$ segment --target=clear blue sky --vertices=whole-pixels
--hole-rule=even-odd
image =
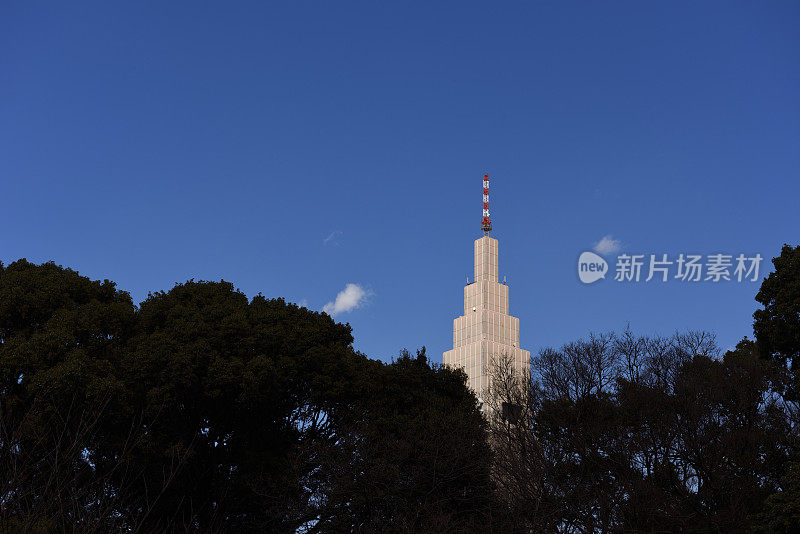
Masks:
[[[6,263],[22,257],[68,265],[93,278],[112,278],[137,301],[185,279],[230,280],[247,295],[282,296],[320,310],[351,282],[370,292],[366,304],[336,317],[353,325],[357,348],[376,358],[390,359],[403,347],[427,346],[436,360],[451,344],[453,318],[461,313],[465,274],[471,273],[472,241],[479,236],[481,175],[492,175],[492,212],[501,253],[500,270],[510,281],[512,313],[521,318],[522,346],[535,351],[597,331],[630,327],[640,333],[667,333],[689,328],[714,330],[724,348],[750,333],[757,283],[580,284],[575,270],[578,255],[606,235],[614,235],[627,253],[757,253],[772,259],[784,243],[800,243],[800,5],[796,2],[531,2],[507,4],[480,2],[9,2],[0,4],[0,259]]]

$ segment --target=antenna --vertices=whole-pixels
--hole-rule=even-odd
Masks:
[[[483,178],[483,214],[481,228],[485,236],[491,231],[492,227],[490,218],[489,205],[489,179],[488,174],[485,174]]]

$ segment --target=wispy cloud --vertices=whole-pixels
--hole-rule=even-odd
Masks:
[[[324,245],[328,245],[330,243],[337,244],[339,243],[335,240],[338,236],[342,235],[342,231],[340,230],[336,230],[332,232],[327,236],[327,237],[323,239],[323,243]]]
[[[353,283],[348,283],[344,289],[338,293],[334,301],[329,302],[323,307],[323,311],[332,316],[345,312],[351,311],[361,306],[366,300],[370,293],[360,285]]]
[[[594,251],[600,254],[612,254],[617,252],[622,249],[622,244],[620,240],[614,238],[610,235],[605,235],[600,241],[596,243],[594,247]]]

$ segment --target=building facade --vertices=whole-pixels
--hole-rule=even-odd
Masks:
[[[509,289],[507,284],[499,281],[498,261],[499,257],[498,240],[488,236],[484,228],[484,236],[474,241],[474,280],[464,287],[464,314],[453,321],[453,349],[443,353],[444,365],[463,368],[468,376],[468,384],[482,401],[489,384],[491,362],[500,355],[510,356],[514,371],[522,373],[529,370],[530,352],[520,348],[519,319],[509,314]],[[486,181],[485,191],[489,188]]]

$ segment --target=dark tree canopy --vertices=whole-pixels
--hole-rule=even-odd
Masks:
[[[786,462],[786,449],[791,445],[787,414],[777,400],[768,396],[780,370],[757,357],[748,342],[719,358],[712,336],[699,332],[665,338],[642,338],[627,332],[620,335],[597,335],[555,350],[544,351],[534,362],[535,371],[531,401],[537,414],[533,431],[544,453],[543,502],[540,511],[541,529],[586,532],[624,532],[677,531],[730,532],[739,530],[779,485]]]
[[[501,360],[491,364],[492,384],[483,413],[462,372],[430,363],[423,346],[415,355],[404,350],[392,364],[373,360],[354,350],[351,329],[328,316],[276,299],[246,297],[229,282],[187,282],[151,295],[138,306],[109,280],[95,281],[52,263],[37,265],[21,260],[0,268],[0,533],[87,532],[337,532],[800,532],[800,456],[797,358],[800,354],[800,248],[785,247],[755,298],[764,307],[754,313],[755,342],[746,339],[722,355],[710,333],[692,332],[666,337],[641,337],[630,333],[597,335],[538,353],[529,375],[515,376]]]
[[[86,487],[93,484],[102,487],[104,480],[98,480],[87,451],[95,451],[105,434],[100,423],[107,406],[125,392],[125,386],[114,373],[122,357],[121,342],[132,329],[135,319],[134,307],[128,294],[117,290],[110,281],[93,281],[51,263],[36,265],[21,260],[0,269],[0,458],[3,531],[12,531],[15,527],[44,531],[80,528],[83,523],[95,523],[98,517],[106,515],[104,495],[91,495]]]
[[[149,296],[138,309],[113,283],[93,281],[54,264],[33,265],[22,260],[0,269],[0,483],[0,529],[4,532],[265,532],[412,531],[441,529],[464,532],[490,521],[488,463],[485,426],[462,373],[430,365],[422,349],[415,358],[405,353],[392,365],[374,361],[353,350],[350,326],[335,323],[328,315],[260,296],[249,300],[228,282],[188,282]]]
[[[764,308],[755,311],[753,329],[762,356],[773,358],[790,363],[796,375],[800,376],[800,368],[794,364],[800,361],[800,245],[794,248],[784,244],[780,255],[772,260],[775,268],[764,280],[755,298]]]

